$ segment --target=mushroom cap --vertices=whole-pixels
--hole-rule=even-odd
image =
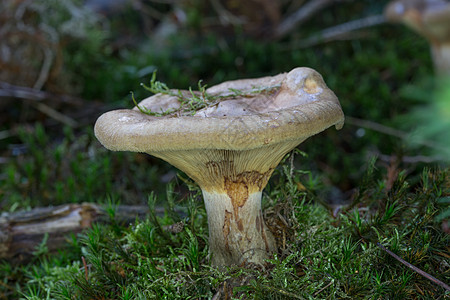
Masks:
[[[428,39],[433,42],[445,42],[450,40],[450,2],[443,0],[398,0],[390,2],[387,6],[384,13],[388,21],[395,22],[400,22],[404,23]]]
[[[321,75],[310,68],[297,68],[287,73],[281,74],[271,77],[230,81],[214,86],[206,90],[207,95],[221,100],[213,104],[197,111],[192,115],[181,115],[174,113],[163,116],[151,116],[140,112],[137,108],[116,110],[108,112],[99,117],[95,125],[95,135],[102,144],[110,150],[144,152],[152,154],[165,151],[205,149],[246,150],[287,142],[301,141],[334,125],[339,129],[343,126],[344,116],[338,100],[334,93],[326,86]],[[139,105],[153,111],[163,111],[180,108],[180,103],[178,97],[162,94],[157,94],[142,101]]]

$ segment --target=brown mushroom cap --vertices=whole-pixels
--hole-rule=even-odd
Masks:
[[[144,114],[135,108],[134,110],[125,109],[108,112],[102,115],[95,124],[95,134],[101,143],[110,150],[144,152],[154,155],[159,152],[170,151],[204,149],[247,150],[291,141],[299,143],[310,136],[316,134],[333,125],[339,128],[343,126],[344,116],[337,97],[325,84],[320,74],[310,68],[296,68],[290,72],[271,77],[230,81],[209,88],[206,92],[210,95],[219,95],[224,97],[219,103],[198,111],[193,115],[179,117],[176,113],[163,116],[152,116]],[[179,100],[174,96],[157,94],[142,101],[139,105],[155,111],[163,111],[179,107]],[[231,97],[233,93],[230,88],[242,91],[244,95]],[[267,87],[271,87],[268,92],[254,93]]]

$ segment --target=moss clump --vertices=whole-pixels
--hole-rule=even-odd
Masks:
[[[146,90],[154,94],[161,94],[176,97],[180,104],[179,108],[165,111],[155,112],[139,105],[136,100],[132,92],[132,99],[134,104],[142,113],[153,116],[163,116],[171,114],[184,115],[193,115],[199,110],[217,105],[221,101],[227,99],[232,99],[238,97],[254,97],[262,93],[269,93],[278,91],[280,89],[280,85],[276,85],[264,87],[253,86],[251,91],[246,91],[230,88],[229,90],[230,94],[225,96],[221,95],[211,95],[206,92],[207,85],[203,85],[201,79],[198,83],[198,91],[194,91],[190,86],[189,92],[171,89],[164,83],[156,80],[156,70],[152,75],[149,86],[141,84]]]

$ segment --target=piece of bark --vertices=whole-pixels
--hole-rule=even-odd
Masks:
[[[69,204],[52,207],[45,207],[37,208],[27,211],[0,215],[0,259],[7,259],[14,262],[23,262],[29,260],[32,256],[38,245],[41,244],[46,234],[48,234],[47,245],[48,251],[51,253],[63,248],[68,245],[67,241],[70,234],[75,234],[79,233],[84,229],[91,227],[93,223],[110,223],[111,219],[105,209],[99,205],[91,203],[85,203],[81,204]],[[137,219],[144,219],[147,215],[149,211],[148,206],[135,206],[119,205],[116,207],[114,221],[120,224],[128,224],[133,222]]]

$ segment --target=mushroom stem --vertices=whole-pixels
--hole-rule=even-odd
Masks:
[[[261,210],[261,195],[273,171],[286,153],[290,151],[303,140],[300,139],[253,149],[239,151],[214,149],[215,150],[177,151],[170,151],[163,153],[150,153],[154,156],[162,158],[184,172],[198,184],[202,191],[208,220],[209,232],[209,245],[212,265],[218,267],[236,265],[247,263],[264,264],[269,255],[276,250],[275,239],[265,225]]]
[[[261,210],[261,191],[248,194],[248,198],[234,199],[225,193],[211,193],[203,190],[203,195],[208,218],[209,234],[209,241],[212,265],[216,266],[233,265],[239,265],[243,263],[250,263],[263,264],[270,254],[276,250],[275,239],[267,228],[264,222]]]
[[[438,74],[443,75],[450,75],[450,43],[445,43],[441,44],[432,44],[431,50],[432,54],[433,62],[436,70]]]

